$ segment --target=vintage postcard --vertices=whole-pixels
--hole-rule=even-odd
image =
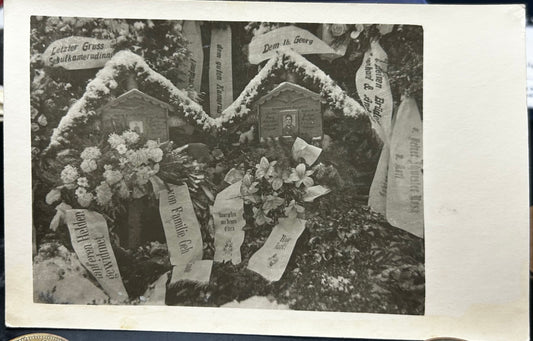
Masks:
[[[38,326],[384,338],[425,338],[444,336],[494,340],[509,334],[509,339],[526,340],[527,328],[527,153],[527,131],[525,107],[522,6],[479,7],[479,13],[492,18],[499,30],[479,33],[470,16],[475,7],[159,1],[139,2],[49,3],[41,9],[29,0],[6,3],[6,321],[12,326]],[[484,328],[495,323],[503,329],[489,333]],[[442,13],[457,17],[452,26]],[[509,309],[516,312],[510,325]]]

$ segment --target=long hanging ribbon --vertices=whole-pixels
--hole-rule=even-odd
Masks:
[[[110,241],[108,227],[104,217],[99,213],[83,209],[66,210],[66,221],[69,231],[72,245],[82,265],[94,276],[105,292],[110,298],[119,302],[123,302],[128,299],[128,295],[122,281],[117,262],[112,249]]]
[[[171,284],[181,280],[186,280],[195,281],[200,283],[209,282],[211,268],[209,265],[209,271],[206,270],[207,263],[212,265],[212,261],[202,260],[203,254],[203,244],[200,226],[195,213],[188,188],[186,184],[178,186],[170,184],[166,184],[159,178],[155,176],[150,179],[157,197],[159,197],[159,207],[161,218],[163,225],[171,264],[173,265],[171,280]]]
[[[187,47],[191,54],[189,59],[184,64],[183,70],[185,74],[184,80],[177,86],[180,88],[186,88],[191,85],[197,93],[200,93],[203,68],[203,64],[204,56],[202,44],[200,22],[196,21],[184,21],[183,26],[183,34],[189,43]]]
[[[378,123],[381,128],[379,131],[382,136],[384,143],[369,194],[369,198],[368,205],[375,211],[384,214],[386,213],[387,183],[387,177],[389,166],[389,145],[392,126],[393,101],[392,94],[387,74],[388,66],[388,58],[386,53],[377,41],[370,42],[370,49],[365,53],[362,64],[356,74],[356,87],[365,107],[370,114],[373,120]]]
[[[289,261],[296,243],[305,228],[305,220],[294,218],[280,218],[278,225],[275,226],[265,243],[257,252],[253,254],[248,263],[248,269],[258,273],[270,282],[277,281],[281,278]]]
[[[241,263],[241,254],[240,249],[246,233],[242,230],[245,225],[245,221],[243,217],[244,209],[244,202],[240,191],[241,187],[241,180],[234,183],[219,193],[211,210],[212,215],[215,228],[215,250],[214,261],[219,262],[231,261],[235,265]]]
[[[374,211],[381,214],[386,215],[387,188],[387,179],[388,175],[390,152],[388,144],[384,144],[381,153],[376,169],[370,189],[369,194],[368,206]]]
[[[419,110],[413,97],[405,97],[399,107],[390,144],[390,157],[388,173],[387,190],[386,217],[390,224],[420,237],[424,236],[423,229],[424,225],[423,216],[423,179],[422,172],[423,168],[422,133],[422,123]]]
[[[196,217],[187,185],[178,186],[169,184],[169,190],[165,189],[159,192],[159,208],[168,248],[170,258],[170,262],[173,266],[186,264],[202,259],[203,253],[203,246],[200,225]]]
[[[391,132],[391,121],[393,109],[393,103],[392,94],[387,74],[388,64],[388,58],[386,52],[383,50],[378,41],[371,41],[370,48],[365,54],[363,58],[363,63],[356,73],[355,80],[357,91],[365,107],[374,121],[378,123],[382,131],[379,132],[383,141],[388,144]]]
[[[233,90],[232,59],[231,30],[229,25],[224,28],[213,28],[211,32],[211,38],[209,68],[209,84],[210,106],[210,115],[213,117],[219,117],[224,109],[226,109],[233,101]]]

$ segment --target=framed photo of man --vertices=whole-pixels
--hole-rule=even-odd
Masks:
[[[280,114],[282,122],[282,135],[285,136],[292,136],[298,132],[298,110],[294,109],[290,109],[288,110],[284,110],[280,111]]]

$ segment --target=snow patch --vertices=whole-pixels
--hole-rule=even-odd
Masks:
[[[79,261],[76,255],[68,251],[64,246],[53,243],[46,243],[40,246],[39,252],[34,259],[33,270],[33,280],[34,302],[39,303],[72,304],[108,304],[110,301],[109,297],[99,288],[88,279],[90,276]]]
[[[279,304],[275,301],[270,301],[267,297],[263,296],[253,296],[245,300],[239,302],[235,300],[231,302],[222,305],[221,307],[226,308],[241,308],[264,309],[270,309],[285,310],[289,310],[289,305]]]

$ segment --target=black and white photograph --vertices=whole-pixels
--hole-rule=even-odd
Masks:
[[[77,335],[89,329],[108,335],[214,338],[244,334],[238,338],[301,337],[421,340],[456,338],[467,340],[528,340],[529,330],[529,221],[528,142],[524,7],[519,5],[483,6],[163,0],[95,0],[89,2],[53,0],[6,0],[5,5],[4,177],[5,213],[5,325],[12,329],[32,328],[35,332],[68,330]]]
[[[33,303],[91,305],[153,305],[244,308],[424,315],[425,305],[424,197],[423,184],[423,26],[417,25],[348,22],[344,24],[167,20],[41,16],[32,16],[30,41],[31,145],[33,212]]]

